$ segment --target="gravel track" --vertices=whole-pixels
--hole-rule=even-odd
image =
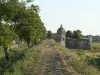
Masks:
[[[52,41],[48,40],[47,43],[46,47],[45,48],[42,52],[40,57],[38,66],[36,68],[34,73],[36,73],[33,75],[67,75],[65,71],[65,67],[62,62],[61,59],[60,55],[57,50],[53,47]]]

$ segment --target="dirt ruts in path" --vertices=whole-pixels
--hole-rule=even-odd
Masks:
[[[47,41],[47,44],[45,48],[42,52],[40,58],[39,63],[35,71],[37,72],[33,75],[67,75],[65,71],[65,67],[61,61],[61,58],[59,54],[56,49],[55,50],[52,43],[49,39],[49,41]]]

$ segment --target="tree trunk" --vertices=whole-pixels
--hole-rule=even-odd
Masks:
[[[28,48],[30,48],[30,41],[27,42]]]
[[[8,51],[8,47],[6,47],[4,48],[5,56],[5,60],[9,61],[9,56]]]
[[[34,42],[32,42],[32,46],[34,46]]]
[[[37,45],[37,42],[34,42],[35,45]]]

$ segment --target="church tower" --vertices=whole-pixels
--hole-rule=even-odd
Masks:
[[[61,43],[61,44],[65,46],[66,36],[66,32],[64,28],[63,29],[63,25],[61,25],[59,29],[57,31],[57,41]]]

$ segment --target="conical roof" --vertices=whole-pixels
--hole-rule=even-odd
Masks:
[[[57,29],[57,34],[66,34],[66,32],[64,28],[63,29],[62,24],[58,30]]]

